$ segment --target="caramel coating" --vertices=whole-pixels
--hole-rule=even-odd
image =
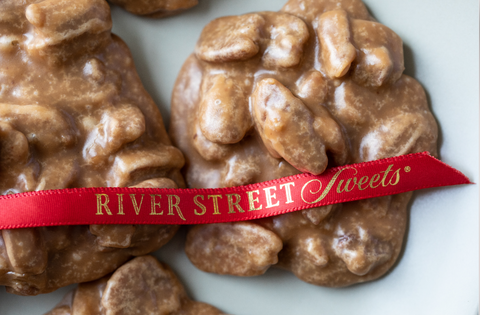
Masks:
[[[72,292],[68,293],[56,307],[45,315],[119,315],[142,314],[169,315],[223,315],[221,311],[208,304],[194,301],[189,299],[182,285],[168,266],[159,262],[152,256],[137,257],[120,267],[111,275],[95,281],[81,284]]]
[[[110,6],[103,0],[56,0],[32,1],[3,1],[1,5],[0,28],[2,34],[0,76],[0,195],[40,190],[81,187],[123,186],[176,188],[185,186],[179,170],[184,164],[183,156],[178,149],[172,147],[156,105],[144,89],[136,73],[131,55],[126,45],[111,32]],[[95,280],[113,271],[133,255],[143,255],[162,247],[174,234],[179,226],[145,225],[93,225],[32,228],[0,231],[0,285],[6,285],[9,292],[25,295],[46,293],[68,284]]]
[[[189,258],[195,266],[205,271],[223,274],[229,274],[245,276],[250,276],[262,274],[271,266],[278,262],[277,254],[282,248],[282,240],[274,233],[256,224],[249,222],[240,222],[238,223],[229,223],[213,224],[193,227],[188,234],[186,245],[186,251]]]
[[[404,69],[402,40],[390,29],[374,20],[360,0],[289,0],[280,12],[261,12],[216,19],[204,28],[193,54],[186,61],[178,77],[172,98],[171,138],[186,155],[185,175],[188,187],[211,188],[251,184],[305,172],[321,174],[326,167],[368,161],[427,150],[434,156],[437,152],[437,125],[429,109],[425,93],[418,82],[402,73]],[[319,285],[338,287],[375,279],[386,273],[395,262],[401,249],[407,222],[407,206],[412,193],[397,195],[322,207],[249,222],[195,226],[187,235],[186,252],[191,261],[203,271],[242,276],[259,275],[272,266],[288,269],[302,280]],[[210,93],[212,84],[219,93]]]
[[[134,14],[139,15],[147,16],[157,18],[169,16],[173,15],[178,14],[198,4],[198,0],[107,0],[112,3],[120,6],[126,10]]]

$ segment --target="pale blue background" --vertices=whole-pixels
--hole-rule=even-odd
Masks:
[[[178,274],[193,298],[213,304],[230,314],[261,315],[312,314],[400,315],[411,314],[477,314],[479,287],[479,185],[434,189],[418,192],[411,208],[410,224],[404,253],[396,267],[388,275],[377,281],[342,289],[333,289],[318,287],[301,282],[288,272],[272,269],[264,276],[253,278],[239,278],[206,274],[195,269],[187,259],[182,248],[184,233],[180,233],[171,243],[157,252],[156,256],[171,265]],[[375,17],[398,33],[404,39],[407,74],[415,76],[427,90],[431,106],[441,128],[440,152],[442,160],[465,173],[473,181],[479,183],[479,9],[477,0],[364,0]],[[143,82],[159,106],[168,125],[170,94],[177,74],[183,62],[191,52],[204,25],[215,17],[262,10],[278,10],[283,6],[284,0],[200,0],[200,5],[182,15],[161,20],[153,20],[135,17],[117,8],[113,9],[114,31],[122,37],[132,49],[135,61]],[[2,289],[0,293],[0,314],[41,314],[54,306],[68,289],[62,289],[52,294],[35,297],[20,297],[6,294]]]

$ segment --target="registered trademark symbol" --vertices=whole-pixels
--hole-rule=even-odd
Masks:
[[[406,166],[404,169],[404,171],[408,173],[409,172],[411,171],[411,167],[410,166]]]

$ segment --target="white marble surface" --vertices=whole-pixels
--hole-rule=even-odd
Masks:
[[[411,207],[410,223],[404,253],[394,269],[387,275],[377,281],[340,289],[323,288],[303,283],[288,272],[272,269],[263,276],[252,278],[240,278],[207,274],[195,269],[183,253],[184,230],[169,244],[154,254],[172,266],[193,298],[210,303],[229,313],[250,315],[261,314],[354,314],[359,315],[394,314],[478,314],[479,287],[479,185],[459,186],[417,192]],[[404,39],[407,73],[421,82],[427,91],[431,107],[439,123],[441,132],[440,151],[442,160],[465,173],[473,181],[479,183],[479,9],[477,0],[364,0],[375,17],[398,33]],[[170,95],[177,73],[186,57],[191,53],[203,26],[215,17],[262,10],[279,10],[285,0],[200,0],[200,5],[182,15],[161,20],[151,20],[130,15],[117,8],[113,8],[114,31],[124,39],[132,50],[139,73],[148,91],[157,103],[168,125]],[[52,308],[70,288],[64,288],[51,294],[34,297],[11,296],[0,289],[0,315],[42,314]]]

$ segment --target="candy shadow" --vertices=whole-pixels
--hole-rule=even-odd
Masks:
[[[145,48],[141,43],[143,35],[140,31],[140,24],[145,22],[141,20],[147,18],[143,17],[138,17],[126,11],[115,5],[111,5],[111,11],[113,23],[113,33],[119,36],[128,46],[133,57],[135,67],[144,87],[155,103],[160,110],[164,120],[169,117],[162,104],[163,103],[158,90],[153,79],[151,67],[149,67],[146,56]],[[122,21],[128,20],[128,23],[120,23],[115,21]]]
[[[410,46],[404,43],[403,47],[404,49],[404,59],[405,69],[404,74],[411,76],[421,83],[417,78],[415,78],[416,72],[416,65],[414,57],[414,53]],[[429,92],[427,88],[422,84],[425,92],[429,109],[436,121],[438,126],[438,132],[437,149],[439,150],[443,143],[443,135],[442,128],[435,114],[434,107],[432,107],[432,100]],[[441,157],[439,152],[437,158],[441,158]]]
[[[115,5],[110,6],[113,23],[113,33],[119,36],[130,48],[134,61],[135,67],[145,89],[155,102],[161,113],[167,130],[170,116],[170,97],[173,83],[172,76],[176,77],[180,68],[171,57],[171,52],[178,51],[184,53],[186,44],[189,52],[194,51],[186,43],[194,45],[196,38],[192,42],[188,33],[193,26],[179,28],[183,21],[195,21],[200,17],[208,15],[212,5],[211,1],[201,1],[198,5],[177,15],[161,18],[154,18],[138,16],[130,13]]]

